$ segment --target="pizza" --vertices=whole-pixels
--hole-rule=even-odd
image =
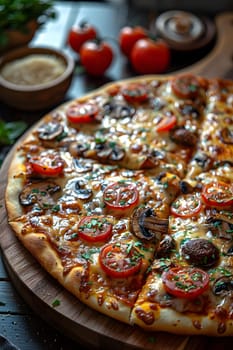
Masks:
[[[119,321],[150,331],[163,331],[180,334],[199,334],[219,336],[233,335],[233,107],[233,82],[226,80],[205,78],[188,74],[169,76],[146,76],[110,83],[84,96],[63,104],[43,117],[19,142],[10,165],[5,200],[10,225],[19,239],[49,274],[87,306]]]

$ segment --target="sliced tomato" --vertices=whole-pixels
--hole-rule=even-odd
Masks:
[[[145,102],[148,98],[148,89],[142,84],[136,83],[132,83],[122,87],[121,92],[125,100],[130,103],[140,103]]]
[[[112,225],[105,217],[95,216],[88,216],[83,218],[82,218],[78,226],[78,234],[80,238],[89,242],[94,242],[105,241],[111,236],[112,232]]]
[[[135,184],[123,181],[118,181],[106,187],[103,193],[103,199],[106,206],[114,210],[125,209],[129,208],[137,204],[139,200],[139,193],[137,189]]]
[[[162,280],[165,288],[167,292],[179,298],[193,299],[204,293],[208,289],[209,285],[209,275],[204,271],[198,268],[190,267],[174,267],[162,273]]]
[[[181,98],[193,98],[197,96],[199,91],[200,86],[199,82],[196,77],[190,74],[185,74],[187,75],[181,75],[174,78],[171,83],[172,90],[175,94],[176,95]]]
[[[72,104],[72,105],[68,107],[66,114],[68,119],[71,123],[89,123],[95,121],[96,116],[98,115],[99,109],[97,105],[93,103],[85,102],[87,103],[82,103]]]
[[[199,198],[194,194],[188,194],[184,195],[180,195],[172,204],[171,207],[171,213],[178,217],[189,218],[193,216],[196,216],[201,211],[202,207],[201,199]]]
[[[222,181],[218,181],[216,182],[212,182],[204,186],[202,192],[202,198],[205,204],[216,207],[225,207],[229,206],[233,204],[233,186],[230,184],[226,183]]]
[[[177,120],[176,116],[172,114],[173,115],[165,115],[163,119],[157,124],[156,130],[159,132],[168,131],[173,128],[176,124]]]
[[[47,176],[56,176],[62,173],[64,166],[64,160],[57,154],[45,152],[42,152],[39,156],[31,158],[30,161],[30,165],[33,171],[34,172],[40,175]]]
[[[99,259],[100,265],[104,272],[110,276],[116,278],[125,278],[133,275],[137,273],[140,269],[142,262],[142,257],[138,250],[130,243],[128,244],[119,242],[119,243],[110,244],[106,245],[102,248],[100,252]]]

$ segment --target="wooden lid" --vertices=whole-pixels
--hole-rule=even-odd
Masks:
[[[206,18],[201,18],[189,12],[181,11],[167,11],[158,16],[155,22],[156,30],[159,36],[165,40],[171,48],[182,51],[186,51],[198,49],[208,44],[213,38],[216,32],[214,23],[210,20]]]

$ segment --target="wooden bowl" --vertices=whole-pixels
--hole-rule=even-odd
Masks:
[[[7,42],[4,46],[0,46],[0,53],[2,54],[7,52],[10,50],[15,49],[19,47],[26,46],[33,38],[39,26],[38,22],[36,20],[32,20],[28,22],[24,31],[15,30],[11,29],[12,30],[6,30],[5,33],[7,37]]]
[[[0,73],[0,100],[8,105],[17,109],[30,111],[43,110],[58,105],[64,98],[71,83],[75,64],[73,58],[60,51],[54,49],[43,47],[22,47],[9,52],[0,58],[0,72],[5,64],[31,55],[37,54],[48,55],[62,60],[65,64],[65,71],[55,79],[39,85],[20,85],[7,81]]]

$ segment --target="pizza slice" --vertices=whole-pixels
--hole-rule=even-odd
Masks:
[[[233,154],[233,120],[232,116],[233,110],[233,91],[231,81],[214,79],[209,81],[209,85],[206,94],[207,95],[206,102],[206,109],[205,116],[201,130],[198,146],[195,154],[188,167],[188,177],[191,178],[203,172],[207,172],[213,168],[216,168],[221,165],[227,163],[232,164]]]
[[[131,317],[131,322],[149,330],[160,330],[175,333],[190,334],[231,335],[233,330],[232,287],[232,274],[233,218],[232,214],[233,204],[232,169],[228,164],[210,172],[201,174],[196,179],[196,186],[194,187],[181,182],[181,191],[171,205],[169,220],[168,236],[164,237],[157,249],[151,271],[135,305]]]
[[[195,152],[205,104],[203,96],[205,91],[205,80],[191,76],[170,79],[162,77],[153,77],[145,79],[135,79],[108,85],[84,97],[70,102],[53,111],[43,118],[33,129],[28,138],[28,147],[47,149],[70,153],[71,157],[90,159],[103,164],[115,165],[134,170],[150,169],[151,175],[157,175],[163,172],[175,173],[178,177],[184,177],[187,164]],[[183,92],[190,87],[190,91]]]
[[[146,79],[139,78],[108,85],[87,96],[73,101],[63,106],[57,111],[52,113],[45,118],[45,122],[40,124],[34,132],[36,142],[45,147],[53,147],[65,149],[76,157],[89,158],[104,164],[115,164],[132,169],[152,169],[155,174],[159,174],[161,171],[174,172],[179,176],[183,177],[187,163],[195,151],[200,128],[203,119],[205,83],[205,79],[198,79],[192,76],[186,76],[172,79],[151,77]],[[191,90],[185,93],[181,89],[181,85],[184,90],[191,86]]]

